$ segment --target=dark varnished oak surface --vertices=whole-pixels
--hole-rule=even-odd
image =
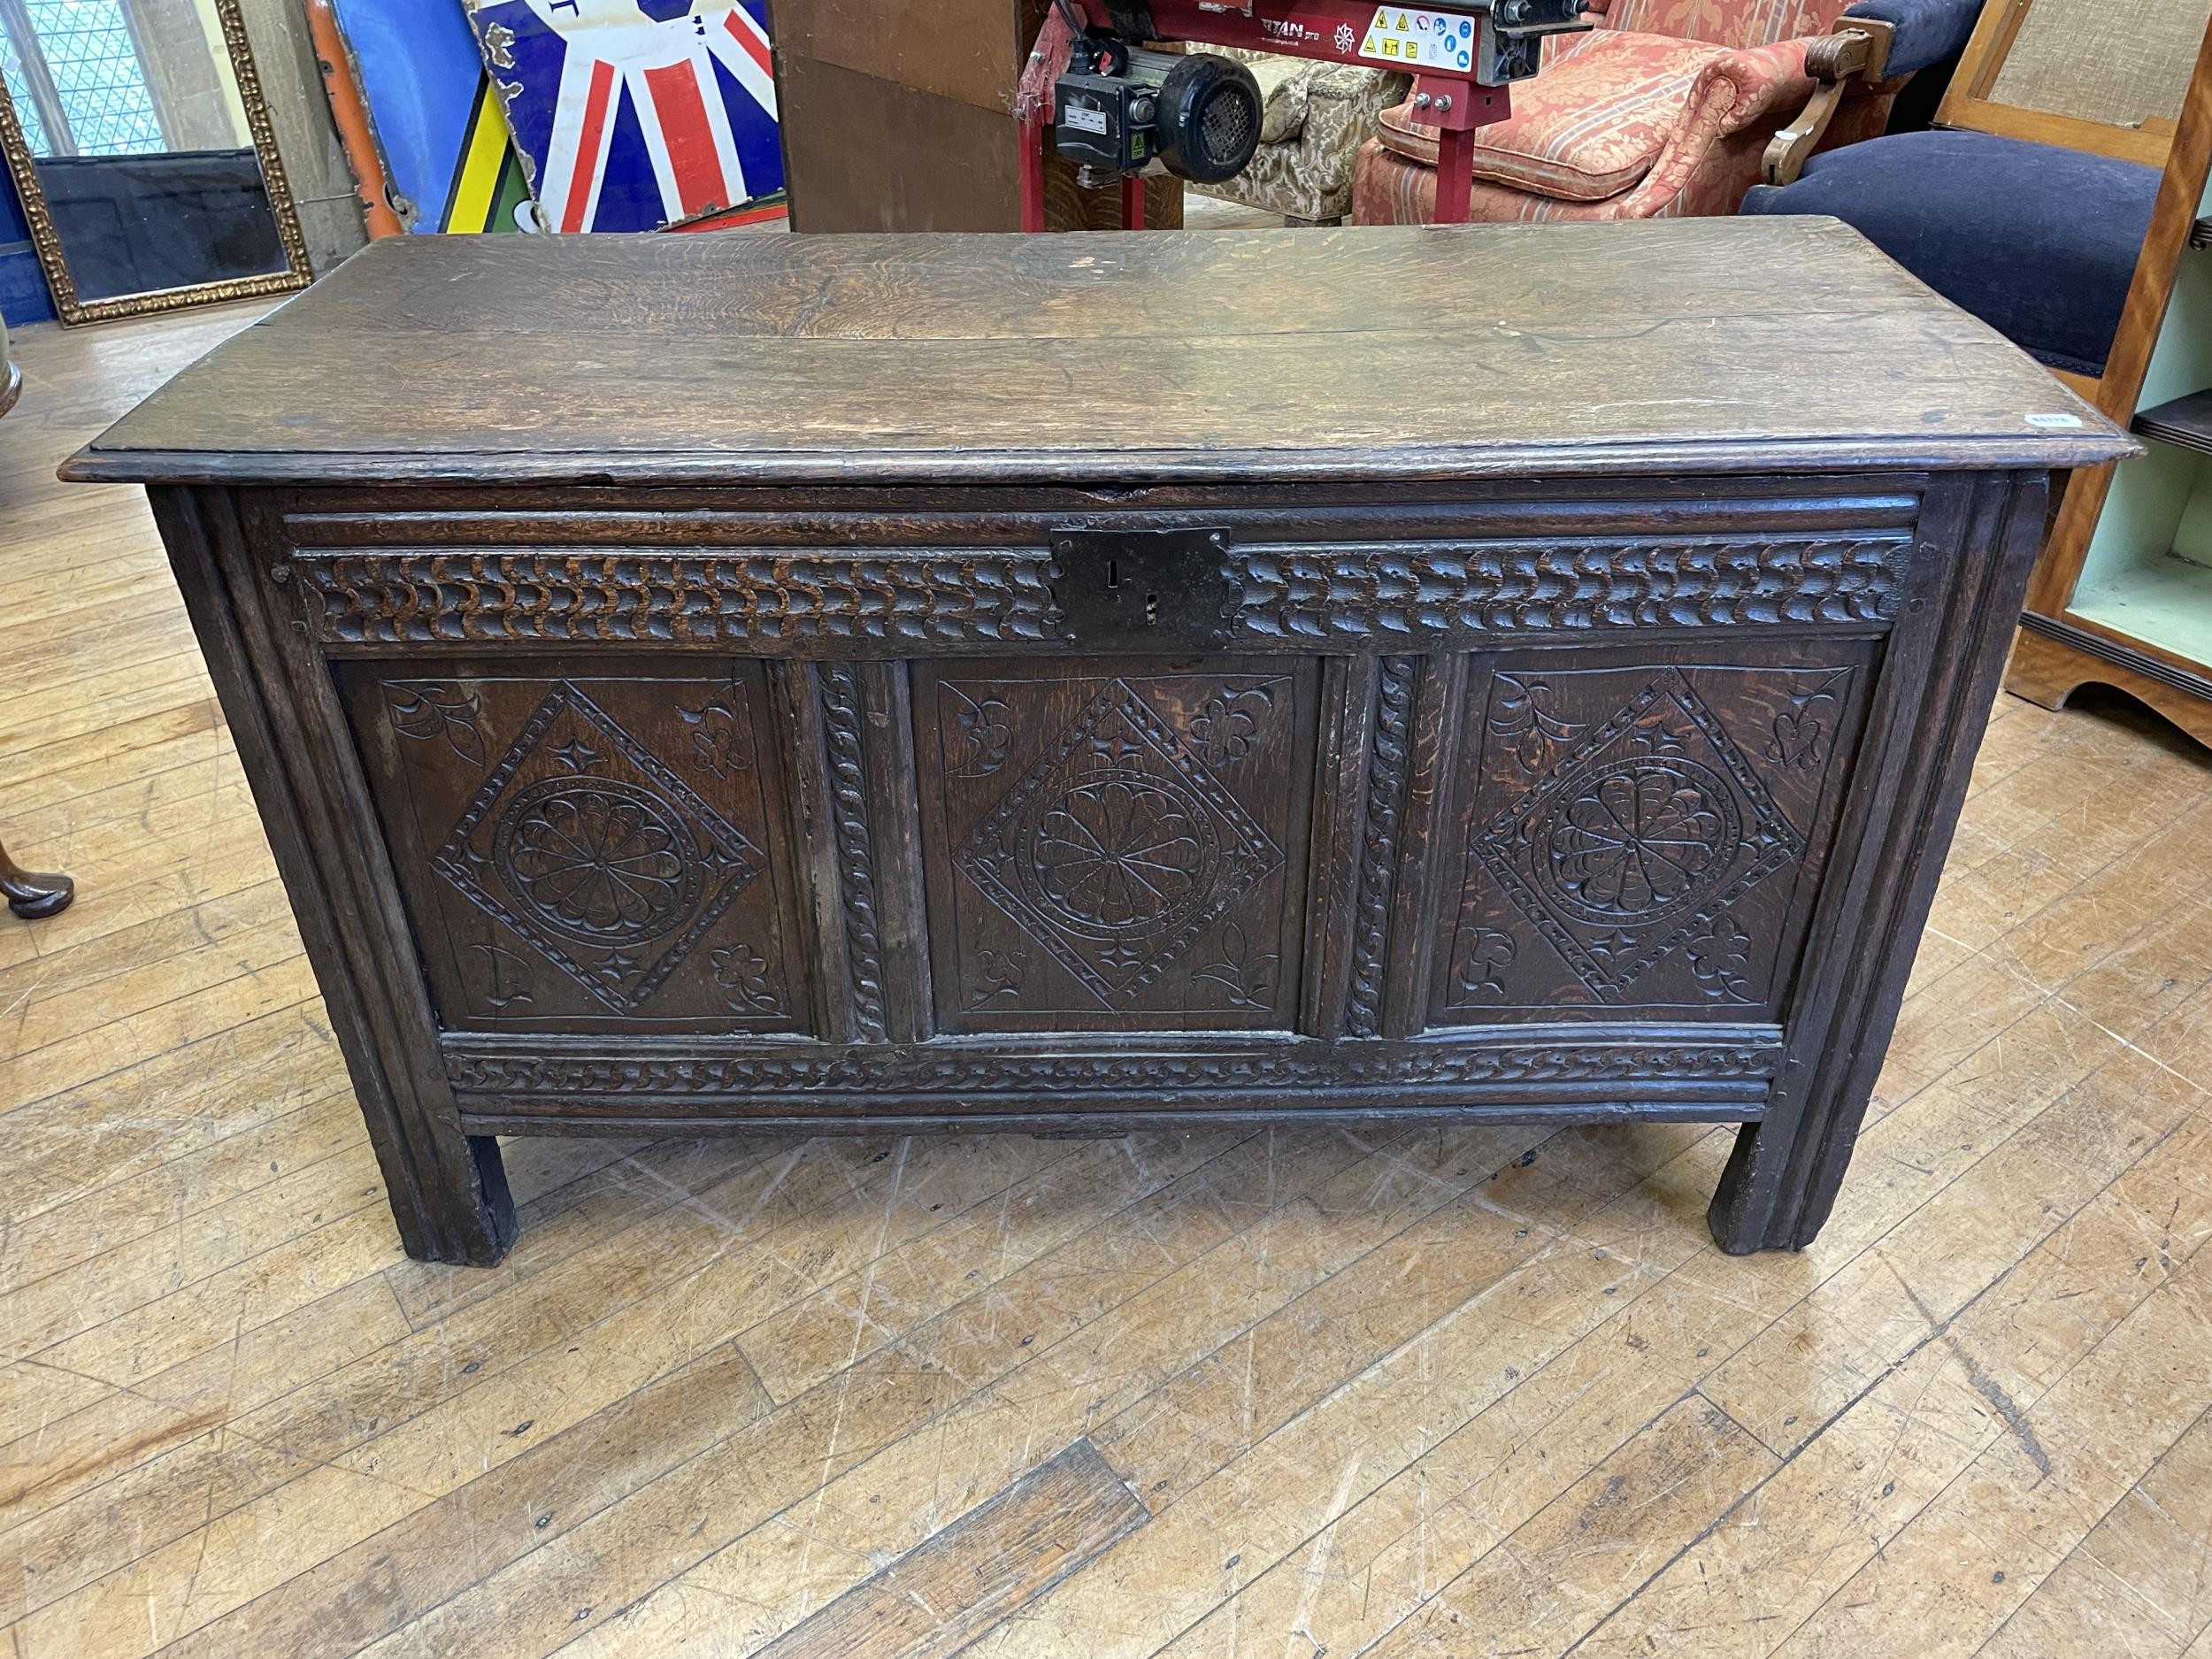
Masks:
[[[383,242],[182,375],[68,464],[70,477],[144,480],[254,787],[413,1254],[490,1263],[512,1236],[498,1134],[987,1127],[1099,1133],[1180,1122],[1663,1117],[1742,1123],[1711,1225],[1731,1250],[1802,1245],[1832,1203],[1894,1018],[2043,523],[2048,471],[2119,455],[2130,442],[2024,358],[1831,222],[1747,222],[1056,237],[437,239]]]
[[[1857,465],[2066,466],[2107,451],[2081,403],[1985,326],[1943,303],[1839,223],[1800,219],[1052,236],[550,238],[515,246],[480,239],[388,239],[196,365],[69,463],[73,478],[327,480],[376,476],[460,480],[1243,480],[1252,476],[1358,479],[1771,468],[1846,451]]]

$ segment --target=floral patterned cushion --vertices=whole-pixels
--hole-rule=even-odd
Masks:
[[[1748,47],[1830,34],[1851,0],[1609,0],[1590,9],[1600,12],[1603,28],[1665,35],[1725,46]]]
[[[1571,201],[1603,201],[1632,188],[1649,172],[1685,116],[1703,71],[1735,55],[1725,48],[1660,35],[1606,30],[1580,36],[1540,74],[1511,88],[1512,116],[1476,132],[1474,177],[1541,196]],[[1385,111],[1377,134],[1386,147],[1413,160],[1434,165],[1436,127],[1412,120],[1409,105]]]
[[[1260,145],[1249,167],[1219,187],[1188,187],[1194,191],[1302,220],[1325,220],[1343,217],[1350,205],[1354,166],[1361,143],[1374,129],[1382,109],[1403,101],[1410,89],[1410,78],[1396,73],[1253,52],[1233,51],[1252,68],[1268,98],[1268,115]],[[1298,118],[1279,140],[1274,136],[1278,107],[1287,100],[1271,87],[1268,65],[1286,68],[1295,96]]]
[[[1760,173],[1763,150],[1772,133],[1812,96],[1816,86],[1805,73],[1807,38],[1832,30],[1849,0],[1586,0],[1600,27],[1589,34],[1551,37],[1543,74],[1512,89],[1513,118],[1479,131],[1470,216],[1479,221],[1552,219],[1616,219],[1732,212]],[[1352,204],[1355,223],[1423,223],[1435,212],[1434,132],[1402,106],[1387,111],[1357,158]],[[1849,88],[1823,145],[1830,149],[1881,131],[1901,80]]]

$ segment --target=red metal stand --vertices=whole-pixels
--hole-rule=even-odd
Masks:
[[[1020,227],[1023,232],[1043,232],[1046,228],[1044,190],[1044,147],[1048,129],[1049,102],[1041,110],[1033,109],[1021,116],[1019,122],[1021,157],[1018,188]]]
[[[1471,173],[1474,148],[1472,127],[1440,127],[1438,134],[1437,177],[1435,223],[1463,224],[1469,220],[1471,190]]]
[[[1223,0],[1148,0],[1155,38],[1263,51],[1369,67],[1392,67],[1392,62],[1360,51],[1378,8],[1356,0],[1243,0],[1244,10],[1217,10]],[[1438,127],[1437,223],[1465,223],[1470,207],[1474,130],[1510,116],[1509,89],[1477,82],[1473,71],[1423,65],[1417,71],[1413,97],[1423,121]],[[1025,69],[1018,102],[1022,151],[1020,179],[1021,225],[1025,232],[1044,230],[1044,158],[1052,123],[1052,88],[1067,65],[1071,35],[1056,7],[1048,11]],[[1123,180],[1124,224],[1130,228],[1143,227],[1144,212],[1141,179]],[[1111,28],[1107,0],[1074,0],[1091,27]],[[1425,14],[1482,25],[1481,13],[1432,7]]]
[[[1142,175],[1124,175],[1121,184],[1123,229],[1138,230],[1146,228],[1146,183]]]

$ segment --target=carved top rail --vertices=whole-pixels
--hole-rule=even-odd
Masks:
[[[1086,645],[1067,599],[1070,585],[1094,581],[1097,560],[1061,562],[1044,546],[703,549],[300,547],[272,570],[276,580],[298,583],[311,626],[324,641],[342,645],[541,642],[803,649],[810,644]],[[1827,536],[1591,538],[1572,542],[1478,539],[1225,545],[1217,569],[1227,596],[1226,635],[1251,647],[1448,642],[1456,637],[1573,629],[1884,626],[1894,618],[1915,543],[1908,532]],[[1161,618],[1164,645],[1192,620],[1187,615]]]

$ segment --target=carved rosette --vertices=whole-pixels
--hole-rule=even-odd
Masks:
[[[1618,1001],[1652,964],[1688,941],[1708,941],[1729,906],[1803,853],[1804,838],[1776,803],[1753,764],[1679,671],[1670,669],[1655,677],[1617,712],[1569,747],[1532,788],[1475,831],[1472,850],[1522,916],[1555,948],[1578,978],[1601,1000]],[[1489,979],[1495,950],[1462,965],[1463,989],[1471,1000]]]
[[[1281,849],[1200,757],[1128,684],[1117,679],[1093,699],[979,822],[955,855],[955,864],[1106,1007],[1125,1008],[1284,859]]]
[[[523,940],[612,1013],[637,1012],[680,966],[734,899],[766,867],[763,853],[679,776],[629,735],[576,687],[563,683],[544,700],[483,782],[430,863],[452,887]],[[429,729],[421,710],[443,708],[440,735],[453,738],[452,705],[437,703],[434,687],[397,682],[387,695],[396,730]]]

